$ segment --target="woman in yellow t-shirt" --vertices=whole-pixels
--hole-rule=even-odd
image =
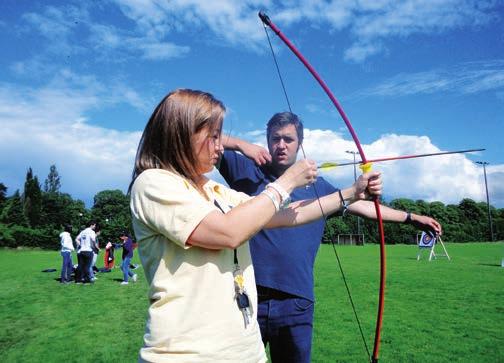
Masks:
[[[289,195],[293,189],[312,183],[318,174],[316,164],[309,160],[300,160],[288,169],[262,193],[253,198],[210,180],[204,174],[212,170],[222,153],[221,135],[225,106],[209,93],[185,89],[179,89],[167,95],[155,109],[146,126],[138,147],[132,183],[130,187],[133,224],[140,256],[149,286],[150,304],[143,346],[140,351],[140,361],[165,362],[204,362],[215,361],[263,363],[266,358],[256,318],[257,297],[248,239],[263,228],[292,226],[310,222],[322,216],[320,208],[328,215],[343,207],[344,201],[351,202],[381,194],[381,178],[378,172],[364,174],[350,187],[320,199],[320,206],[316,200],[289,202]]]

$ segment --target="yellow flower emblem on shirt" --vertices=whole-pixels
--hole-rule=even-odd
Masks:
[[[243,289],[244,285],[244,279],[242,275],[241,274],[236,276],[235,276],[234,280],[236,284],[237,284],[240,289]]]

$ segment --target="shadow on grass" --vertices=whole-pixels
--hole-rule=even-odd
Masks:
[[[501,264],[497,264],[483,263],[482,263],[477,264],[481,266],[496,267],[501,267]]]

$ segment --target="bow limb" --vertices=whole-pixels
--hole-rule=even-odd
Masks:
[[[316,80],[333,103],[346,125],[353,139],[361,157],[363,164],[367,164],[367,159],[355,131],[352,126],[342,107],[329,88],[315,70],[299,51],[269,18],[265,13],[261,11],[259,16],[263,23],[271,28],[275,33],[287,46],[303,64]],[[384,306],[384,301],[386,274],[385,241],[382,216],[378,198],[374,197],[374,204],[378,223],[378,227],[380,238],[380,283],[378,309],[375,333],[373,353],[371,360],[373,362],[378,362],[381,330]]]

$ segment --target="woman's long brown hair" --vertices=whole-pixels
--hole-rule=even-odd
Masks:
[[[192,136],[201,130],[207,127],[211,130],[219,128],[222,123],[225,112],[225,107],[222,102],[216,99],[209,93],[187,89],[178,89],[166,95],[153,112],[144,130],[138,146],[132,180],[129,187],[129,192],[135,180],[146,169],[163,169],[171,171],[185,177],[195,185],[195,180],[198,175],[196,157],[193,152],[192,143]]]

